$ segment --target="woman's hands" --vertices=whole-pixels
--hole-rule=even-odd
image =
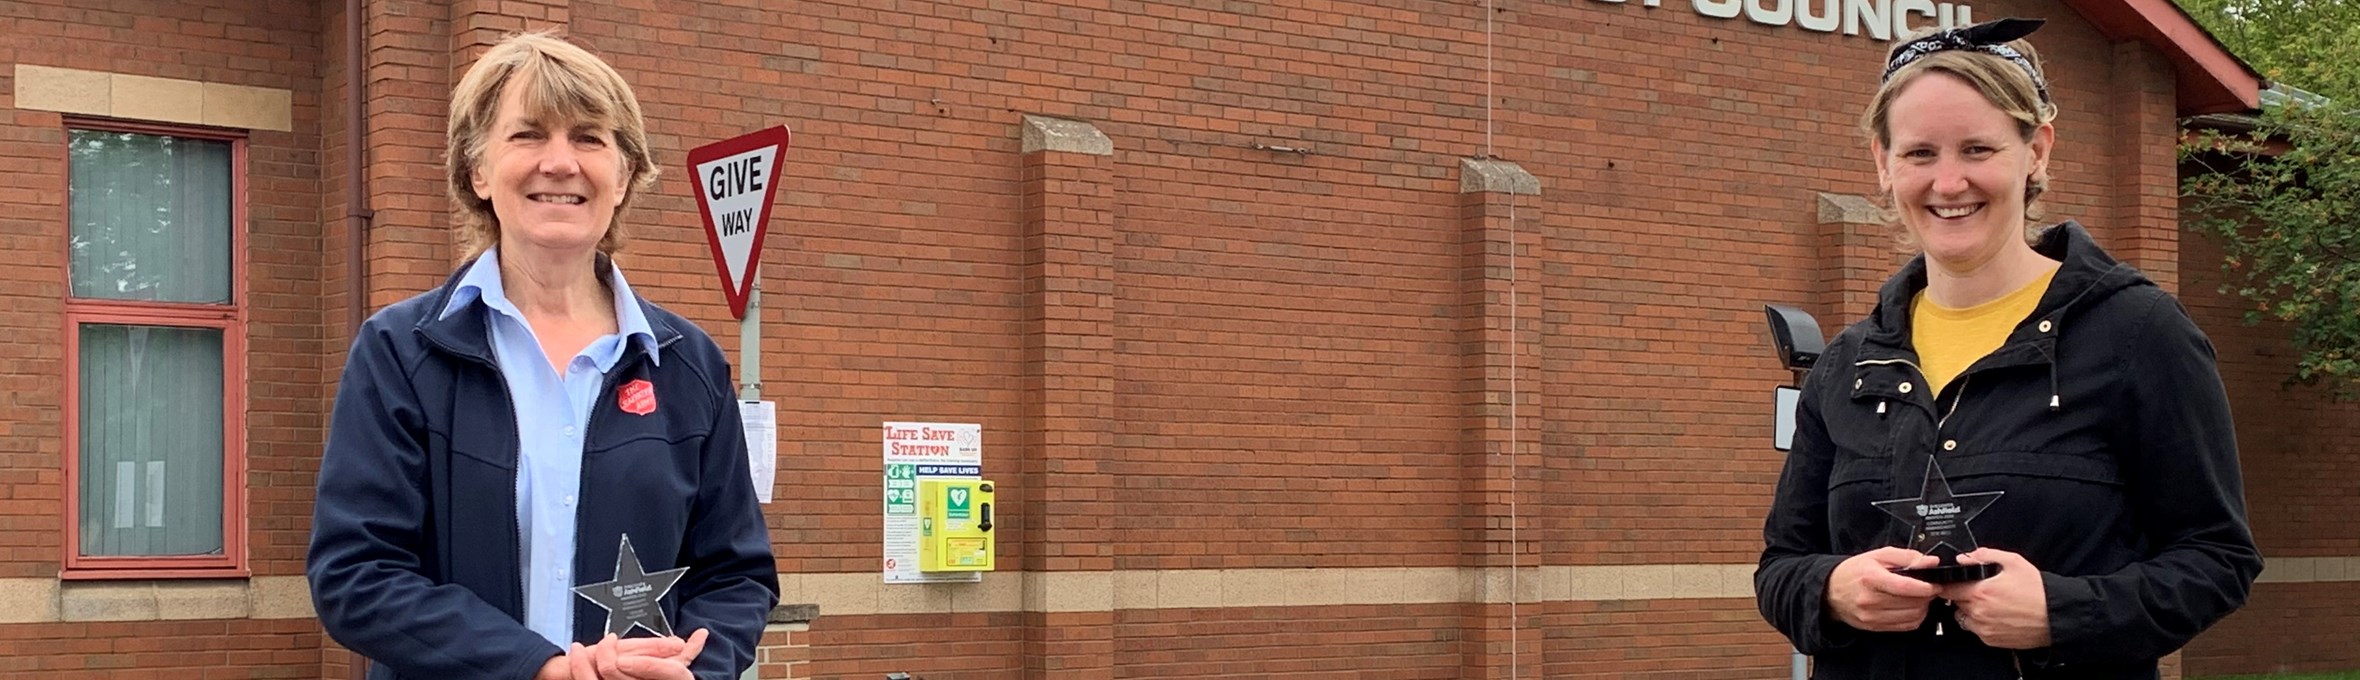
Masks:
[[[1830,575],[1826,599],[1827,608],[1843,623],[1862,631],[1895,632],[1914,630],[1922,624],[1932,600],[1942,590],[1933,584],[1893,573],[1894,568],[1934,566],[1940,562],[1937,558],[1908,549],[1887,547],[1857,555],[1842,561]]]
[[[670,637],[622,639],[610,634],[597,643],[586,647],[578,643],[572,644],[565,655],[552,657],[535,676],[534,680],[694,680],[688,667],[700,653],[708,637],[708,630],[700,629],[686,639]]]
[[[1988,579],[1949,584],[1942,586],[1940,596],[1954,603],[1957,609],[1956,619],[1960,626],[1995,648],[2023,650],[2050,646],[2051,640],[2043,574],[2020,554],[1991,548],[1983,548],[1960,556],[1960,562],[1967,564],[1991,563],[2001,565],[2001,573]]]

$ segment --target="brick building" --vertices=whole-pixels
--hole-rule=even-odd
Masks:
[[[769,509],[785,608],[762,678],[1215,677],[1372,678],[1779,677],[1788,648],[1753,612],[1749,577],[1780,456],[1768,446],[1770,387],[1785,380],[1759,327],[1762,302],[1799,302],[1832,328],[1859,315],[1897,259],[1865,208],[1875,175],[1854,125],[1893,24],[2018,15],[2052,19],[2038,38],[2063,106],[2049,215],[2083,219],[2113,251],[2179,291],[2217,341],[2239,417],[2253,521],[2272,564],[2252,603],[2184,655],[2190,674],[2360,667],[2360,528],[2340,519],[2360,510],[2360,414],[2309,389],[2280,387],[2291,360],[2280,330],[2239,325],[2241,303],[2216,293],[2218,252],[2177,230],[2173,144],[2180,116],[2250,109],[2257,79],[2164,0],[1742,0],[993,1],[357,0],[347,2],[0,0],[0,329],[0,587],[0,676],[347,678],[349,657],[318,632],[301,574],[313,479],[334,384],[354,316],[436,285],[454,264],[454,234],[439,175],[445,96],[472,55],[507,31],[559,26],[634,80],[668,174],[631,217],[637,237],[622,260],[640,293],[690,317],[738,351],[679,163],[686,148],[772,124],[796,130],[765,261],[764,383],[780,407],[778,499]],[[884,585],[879,575],[879,423],[898,420],[980,423],[1003,504],[1002,569],[973,584]]]

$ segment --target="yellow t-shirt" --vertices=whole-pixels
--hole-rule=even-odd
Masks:
[[[1998,349],[2016,326],[2030,316],[2055,276],[2056,269],[2052,268],[2034,281],[1997,299],[1964,309],[1949,309],[1930,302],[1923,291],[1917,294],[1912,303],[1912,341],[1919,355],[1919,361],[1933,394],[1938,395],[1945,385],[1982,357]]]

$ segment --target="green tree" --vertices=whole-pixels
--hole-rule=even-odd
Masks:
[[[2188,228],[2222,243],[2229,283],[2222,287],[2253,302],[2247,323],[2271,319],[2288,325],[2299,356],[2292,378],[2331,387],[2340,398],[2360,398],[2360,113],[2350,106],[2360,100],[2360,0],[2179,0],[2185,9],[2235,53],[2271,79],[2321,96],[2270,96],[2247,132],[2197,131],[2183,137],[2181,194]]]
[[[2324,382],[2344,398],[2360,397],[2360,117],[2331,106],[2288,104],[2267,111],[2255,131],[2240,135],[2205,132],[2192,135],[2182,149],[2185,166],[2197,169],[2183,174],[2182,195],[2188,228],[2216,239],[2224,247],[2230,282],[2223,287],[2255,303],[2247,315],[2248,324],[2271,318],[2289,325],[2298,356],[2294,378],[2307,382]]]
[[[2253,66],[2272,82],[2283,83],[2347,103],[2360,101],[2360,0],[2178,0],[2182,8],[2232,52]]]

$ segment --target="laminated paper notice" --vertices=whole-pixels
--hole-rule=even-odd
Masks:
[[[740,400],[741,416],[750,464],[751,478],[759,504],[772,503],[775,482],[777,454],[776,402]]]

